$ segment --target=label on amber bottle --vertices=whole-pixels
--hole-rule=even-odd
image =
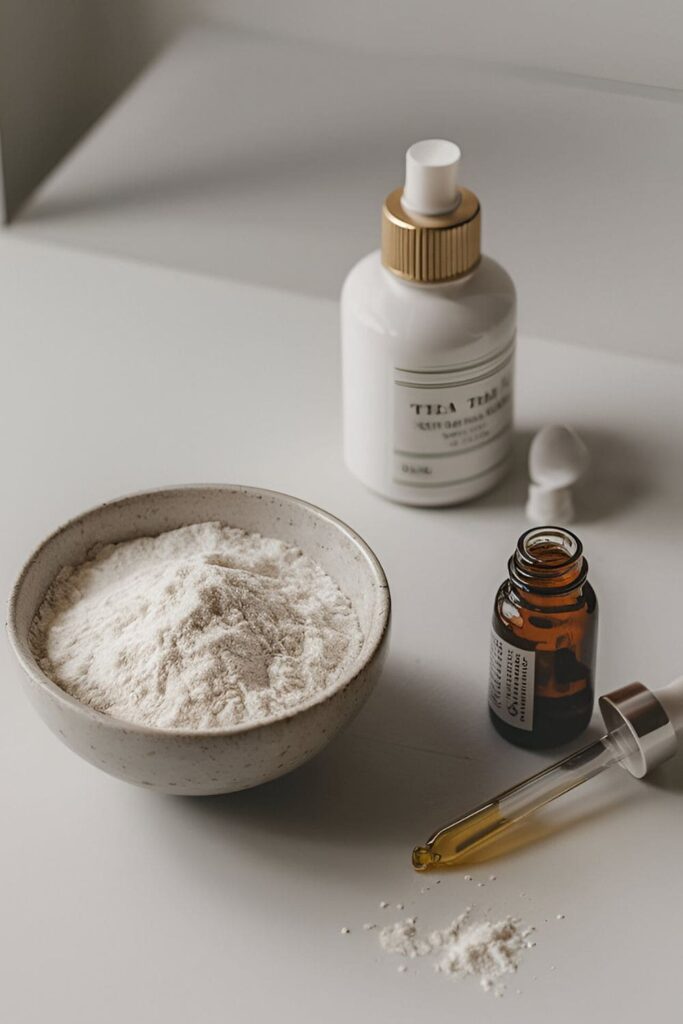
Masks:
[[[428,488],[449,486],[474,480],[499,468],[509,457],[511,443],[514,337],[502,352],[485,362],[462,367],[435,367],[427,369],[396,367],[394,371],[393,478],[395,483]]]
[[[529,731],[533,729],[535,658],[535,652],[513,646],[492,631],[491,637],[489,687],[489,704],[493,712],[504,722],[518,729]]]

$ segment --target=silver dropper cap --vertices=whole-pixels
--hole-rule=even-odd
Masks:
[[[636,778],[642,778],[654,768],[675,754],[677,749],[677,738],[674,726],[664,707],[655,694],[640,682],[634,682],[600,697],[599,704],[606,727],[618,743],[620,733],[625,737],[627,753],[620,763]]]

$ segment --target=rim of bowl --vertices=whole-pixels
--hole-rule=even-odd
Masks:
[[[8,603],[7,634],[14,653],[25,672],[45,688],[55,699],[107,727],[155,735],[171,735],[182,738],[201,737],[205,739],[236,735],[282,723],[328,700],[350,686],[375,657],[387,633],[391,616],[391,599],[389,586],[383,567],[374,552],[363,538],[345,522],[317,505],[284,492],[247,485],[207,484],[172,485],[129,493],[119,498],[100,503],[61,524],[37,545],[23,565],[13,585]],[[20,637],[16,621],[16,608],[26,576],[39,555],[63,533],[106,507],[122,506],[147,497],[163,498],[164,494],[210,490],[275,497],[305,508],[317,518],[330,523],[349,538],[365,558],[377,585],[378,618],[366,640],[371,644],[359,663],[355,661],[353,673],[344,672],[334,685],[292,709],[261,721],[244,723],[216,729],[193,729],[185,727],[162,727],[145,725],[109,715],[85,704],[66,692],[42,670],[30,650],[27,639]],[[106,543],[118,543],[112,539]]]

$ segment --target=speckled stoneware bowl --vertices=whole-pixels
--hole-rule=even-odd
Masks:
[[[135,494],[90,510],[59,529],[40,545],[24,567],[11,594],[7,627],[10,641],[22,668],[22,682],[34,707],[52,731],[76,753],[99,768],[127,782],[168,793],[198,795],[226,793],[252,787],[290,771],[316,755],[357,712],[377,682],[386,653],[390,615],[389,589],[380,563],[363,540],[339,519],[301,500],[277,492],[229,485],[187,486]],[[89,708],[64,692],[41,671],[27,643],[28,630],[49,584],[62,566],[82,562],[97,542],[116,542],[162,532],[200,521],[217,521],[297,545],[324,568],[353,603],[365,638],[360,654],[328,691],[293,711],[264,723],[211,731],[157,729],[126,723]]]

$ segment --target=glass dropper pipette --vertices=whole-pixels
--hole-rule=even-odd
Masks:
[[[662,689],[653,692],[640,683],[633,683],[600,698],[600,707],[607,731],[602,737],[477,807],[452,823],[436,831],[424,845],[415,848],[412,855],[413,867],[419,871],[460,863],[477,850],[497,838],[514,824],[545,805],[616,764],[621,765],[637,778],[642,778],[653,768],[675,754],[677,749],[677,731],[683,727],[683,676]]]

